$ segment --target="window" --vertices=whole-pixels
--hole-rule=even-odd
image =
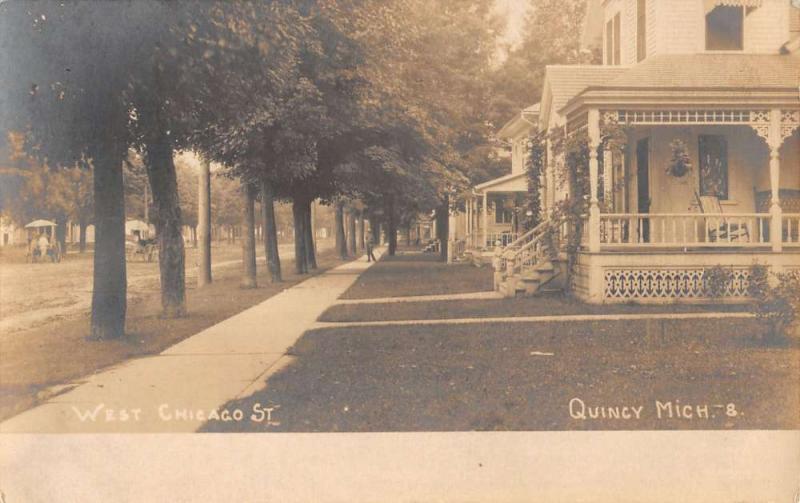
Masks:
[[[495,223],[500,224],[504,224],[511,223],[512,219],[512,210],[505,207],[505,201],[501,200],[497,200],[495,203]]]
[[[723,136],[713,135],[699,135],[699,158],[700,196],[715,196],[722,200],[728,199],[728,162],[727,141]]]
[[[713,8],[706,16],[706,50],[743,50],[743,38],[744,8],[739,6],[728,6],[720,5]]]
[[[647,4],[646,0],[638,0],[637,5],[637,33],[636,37],[637,49],[637,62],[644,60],[646,57],[646,14]]]
[[[606,23],[606,39],[605,60],[607,65],[618,65],[621,63],[620,38],[621,33],[620,14],[618,13]]]

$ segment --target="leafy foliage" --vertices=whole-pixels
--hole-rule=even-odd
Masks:
[[[775,342],[785,336],[790,327],[800,318],[800,274],[793,272],[771,273],[765,265],[755,264],[750,267],[749,288],[749,294],[753,300],[752,308],[757,318],[767,326],[768,336],[771,342]],[[771,274],[778,281],[774,286],[769,283]]]

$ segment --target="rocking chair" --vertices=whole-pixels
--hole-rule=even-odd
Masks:
[[[746,224],[731,223],[724,217],[719,220],[711,221],[707,218],[705,224],[707,228],[709,241],[711,242],[728,241],[732,242],[739,241],[749,242],[750,238],[748,229]],[[701,196],[695,191],[695,196],[697,200],[700,211],[704,214],[709,214],[722,215],[723,211],[718,196]]]

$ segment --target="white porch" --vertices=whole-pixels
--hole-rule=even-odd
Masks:
[[[592,303],[625,302],[685,302],[708,301],[704,271],[718,265],[729,268],[734,276],[724,295],[730,302],[747,298],[747,280],[752,264],[768,265],[773,272],[800,270],[800,112],[797,108],[743,109],[622,110],[590,107],[568,115],[568,131],[587,128],[589,140],[589,187],[588,213],[583,219],[579,248],[571,276],[571,289],[577,297]],[[726,136],[730,150],[726,193],[717,210],[712,212],[697,204],[699,153],[695,150],[690,153],[695,162],[695,177],[682,181],[664,179],[664,153],[670,137],[682,135],[692,138],[699,134],[718,134]],[[546,230],[524,234],[502,253],[496,263],[496,286],[507,294],[534,293],[546,282],[564,272],[563,253],[558,257],[546,251]],[[600,152],[602,121],[616,122],[631,127],[628,147],[617,160],[610,151]],[[642,149],[640,138],[649,138],[650,145]],[[644,150],[648,166],[641,172]],[[557,222],[549,222],[550,228],[562,225]],[[562,243],[567,230],[561,229]]]
[[[520,235],[523,199],[527,189],[527,182],[525,173],[517,173],[504,176],[476,186],[471,195],[465,202],[465,240],[467,249],[480,252],[492,252],[497,246],[504,247],[516,240]]]

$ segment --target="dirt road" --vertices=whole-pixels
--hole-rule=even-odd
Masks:
[[[93,259],[91,253],[83,255],[71,254],[61,263],[40,263],[36,264],[14,263],[0,265],[0,332],[12,332],[36,326],[54,319],[87,312],[91,305]],[[129,301],[135,301],[145,295],[157,294],[159,290],[158,262],[150,263],[135,261],[127,264]],[[213,269],[236,267],[241,263],[241,248],[239,244],[215,243],[212,251]],[[186,269],[187,283],[192,284],[197,275],[197,249],[186,248]],[[279,245],[281,259],[292,260],[294,255],[292,244]],[[317,246],[320,251],[332,247],[331,241],[320,241]],[[259,254],[259,265],[263,264],[263,254]]]

